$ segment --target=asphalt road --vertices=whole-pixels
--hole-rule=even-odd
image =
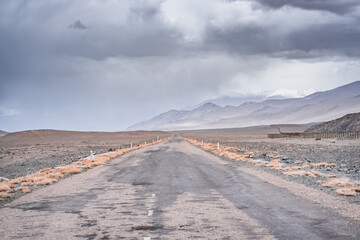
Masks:
[[[53,185],[37,190],[18,199],[0,209],[0,239],[145,239],[296,239],[360,239],[360,223],[343,217],[315,203],[293,194],[284,188],[278,187],[247,173],[241,171],[232,164],[222,160],[214,161],[215,157],[179,139],[173,139],[168,142],[144,148],[127,154],[112,161],[109,165],[101,166],[63,180]]]

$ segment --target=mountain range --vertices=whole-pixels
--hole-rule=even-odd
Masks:
[[[278,89],[274,91],[266,91],[258,93],[245,94],[237,93],[232,93],[208,100],[194,106],[185,108],[184,110],[194,109],[206,103],[212,103],[216,105],[224,107],[228,105],[233,106],[237,106],[243,103],[248,102],[259,102],[272,99],[277,99],[296,98],[303,97],[307,95],[311,94],[315,92],[313,89],[309,89],[300,91],[285,89]]]
[[[0,130],[0,137],[4,136],[9,133],[6,132],[1,130]]]
[[[220,106],[211,102],[207,102],[191,110],[171,110],[146,121],[131,126],[126,130],[179,130],[202,129],[227,128],[244,127],[261,125],[280,124],[303,124],[315,122],[322,122],[341,117],[349,113],[360,112],[360,80],[331,90],[321,92],[317,92],[301,98],[268,99],[264,101],[256,102],[257,101],[244,102],[236,106]]]

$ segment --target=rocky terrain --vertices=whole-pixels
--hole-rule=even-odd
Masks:
[[[158,131],[118,132],[81,132],[67,131],[45,130],[33,130],[7,134],[6,136],[0,137],[0,177],[10,178],[14,178],[30,174],[44,168],[51,168],[66,165],[79,160],[90,155],[91,151],[95,154],[108,152],[117,149],[127,147],[133,142],[134,147],[136,144],[153,141],[158,138],[164,138],[171,135],[168,133]]]
[[[319,163],[321,162],[336,163],[337,167],[333,170],[346,174],[354,175],[353,177],[360,180],[360,140],[347,140],[327,139],[321,140],[297,138],[271,139],[268,138],[264,135],[251,136],[247,135],[241,135],[234,130],[231,132],[224,133],[224,130],[214,130],[209,132],[203,131],[191,131],[181,132],[180,135],[187,138],[196,139],[200,141],[216,143],[218,142],[222,145],[239,147],[245,151],[254,152],[260,156],[273,155],[278,155],[292,162],[299,161],[311,163]]]
[[[356,131],[360,131],[360,112],[356,113],[348,114],[340,118],[330,121],[319,124],[313,126],[304,132],[310,133],[314,133],[333,132],[337,132]]]

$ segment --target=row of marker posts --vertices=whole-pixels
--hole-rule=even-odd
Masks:
[[[94,153],[91,149],[90,151],[90,159],[93,159],[94,155]],[[130,146],[131,149],[133,147],[133,143],[131,141]],[[160,139],[159,135],[158,137],[157,135],[157,141],[161,140]],[[146,144],[147,144],[147,141],[143,142]]]

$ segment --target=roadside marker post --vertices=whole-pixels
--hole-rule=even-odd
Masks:
[[[133,146],[132,141],[130,144],[130,148],[134,147]]]
[[[148,215],[149,217],[153,215],[154,211],[153,210],[149,210],[148,213]]]
[[[217,146],[218,151],[220,149],[220,145],[218,141]]]

